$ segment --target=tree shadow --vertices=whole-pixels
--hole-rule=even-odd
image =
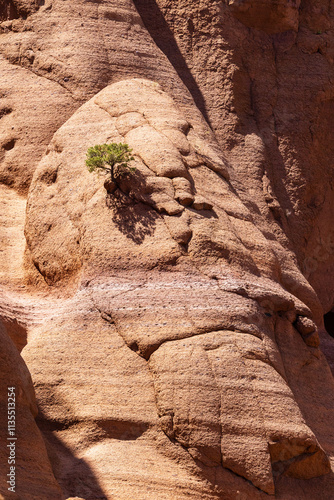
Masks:
[[[118,189],[113,193],[107,193],[106,202],[107,207],[112,210],[112,220],[122,234],[124,234],[128,239],[132,240],[135,244],[140,245],[144,240],[146,236],[153,235],[156,227],[156,220],[160,217],[156,212],[146,205],[131,198],[130,196],[119,189]]]
[[[134,0],[134,4],[143,22],[145,27],[153,39],[155,43],[166,56],[174,68],[180,78],[191,94],[197,107],[211,128],[210,120],[207,111],[204,97],[183,56],[178,46],[173,33],[165,19],[156,1],[157,0]],[[188,28],[190,32],[194,28],[191,20],[189,18],[188,23]]]

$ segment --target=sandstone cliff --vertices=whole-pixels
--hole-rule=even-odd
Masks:
[[[7,491],[8,451],[4,445],[0,451],[0,498],[31,500],[81,498],[85,500],[106,499],[297,499],[333,499],[334,421],[334,341],[324,328],[323,317],[334,308],[333,208],[334,18],[329,1],[256,0],[193,2],[186,0],[72,0],[4,0],[0,5],[0,166],[1,224],[0,228],[1,442],[7,441],[7,387],[16,387],[16,492]],[[115,192],[107,192],[106,176],[88,172],[85,163],[87,147],[108,142],[126,142],[133,150],[132,172],[122,178]]]

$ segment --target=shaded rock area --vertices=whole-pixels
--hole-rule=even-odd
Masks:
[[[334,369],[333,312],[334,308],[333,209],[333,63],[334,59],[333,14],[327,1],[233,0],[207,2],[183,0],[62,1],[4,0],[0,7],[0,358],[1,383],[0,414],[2,443],[8,439],[8,387],[16,387],[16,491],[8,493],[8,449],[0,449],[0,498],[32,500],[157,500],[258,500],[262,499],[331,500],[334,494]],[[131,168],[113,182],[108,175],[88,172],[85,163],[87,147],[110,142],[127,143],[132,150]]]
[[[28,370],[16,347],[8,335],[7,330],[1,321],[0,327],[1,349],[0,359],[1,373],[1,404],[0,408],[1,420],[1,427],[0,434],[3,445],[0,454],[0,469],[1,473],[0,490],[3,495],[2,498],[8,498],[16,496],[13,490],[7,491],[13,484],[9,484],[12,479],[10,466],[14,467],[14,485],[20,479],[22,494],[29,500],[37,498],[43,498],[45,491],[45,484],[47,485],[48,497],[53,500],[61,499],[61,490],[54,477],[47,453],[44,441],[34,419],[38,411],[33,384]]]
[[[274,34],[292,30],[298,32],[299,18],[299,14],[300,0],[293,1],[279,0],[228,0],[227,4],[235,17],[245,25],[249,27],[264,31],[269,34]]]

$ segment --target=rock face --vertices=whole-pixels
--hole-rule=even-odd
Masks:
[[[208,207],[195,205],[198,209],[192,208],[192,199],[185,198],[182,193],[200,192],[201,186],[196,177],[205,178],[215,168],[214,179],[227,198],[220,203],[229,203],[231,214],[234,206],[241,211],[248,212],[230,190],[223,176],[227,177],[226,166],[215,151],[208,146],[201,148],[201,142],[193,127],[177,109],[172,100],[154,83],[144,80],[126,80],[106,88],[76,112],[70,120],[54,135],[46,154],[37,168],[28,199],[28,218],[25,232],[29,249],[34,263],[48,282],[53,283],[78,270],[87,260],[89,266],[113,269],[152,268],[159,264],[175,262],[182,254],[183,250],[173,236],[178,230],[173,228],[181,223],[193,233],[192,243],[193,251],[197,254],[202,223],[208,217],[214,220],[208,222],[214,232],[221,231],[217,216],[214,212],[202,214],[197,210]],[[132,149],[135,159],[131,164],[135,171],[120,180],[120,189],[106,199],[103,177],[93,176],[85,168],[85,154],[90,144],[104,143],[108,140],[128,143]],[[167,225],[159,213],[171,216]],[[59,252],[55,252],[56,241],[62,241]],[[64,192],[68,192],[65,203],[61,202]],[[230,234],[233,239],[233,228],[231,224]],[[185,210],[185,199],[190,207]],[[238,241],[233,244],[237,252]],[[103,247],[98,243],[104,239]],[[182,186],[181,194],[177,186]],[[194,177],[191,171],[198,172]]]
[[[227,4],[236,18],[248,27],[257,29],[269,34],[281,33],[292,30],[298,32],[299,16],[300,0],[287,1],[285,0],[229,0]]]
[[[0,307],[2,354],[1,431],[7,440],[7,386],[16,386],[18,429],[15,498],[34,499],[244,499],[332,499],[334,489],[333,460],[334,380],[326,359],[333,350],[333,341],[323,328],[323,315],[334,307],[332,138],[333,16],[327,4],[272,1],[204,2],[136,0],[90,2],[49,0],[44,3],[12,1],[0,7],[0,166],[1,198]],[[126,142],[132,149],[131,169],[114,184],[105,174],[89,173],[84,163],[88,147],[109,142]],[[8,470],[6,450],[1,450],[2,479]],[[5,480],[0,485],[0,498],[10,498]]]
[[[61,490],[54,477],[47,455],[45,444],[34,419],[38,412],[33,385],[30,374],[15,345],[9,337],[5,327],[2,322],[0,326],[1,350],[0,359],[2,388],[1,407],[1,441],[3,445],[0,456],[1,460],[0,468],[1,472],[0,488],[4,498],[21,498],[15,495],[15,485],[20,484],[20,490],[27,500],[32,500],[36,498],[42,498],[45,494],[45,483],[47,487],[47,497],[55,500],[61,498]]]

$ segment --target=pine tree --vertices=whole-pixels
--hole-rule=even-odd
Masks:
[[[119,143],[96,145],[93,147],[88,148],[86,162],[89,171],[93,172],[99,169],[110,172],[111,179],[116,185],[118,178],[128,171],[133,171],[136,169],[127,164],[134,159],[131,153],[132,151],[127,144]]]

